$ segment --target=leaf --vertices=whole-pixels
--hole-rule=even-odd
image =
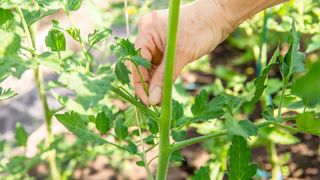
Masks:
[[[2,81],[9,76],[12,75],[18,78],[20,78],[24,71],[31,67],[31,62],[29,61],[25,61],[22,59],[17,55],[1,56],[0,54],[0,82]],[[1,40],[1,36],[0,38]]]
[[[229,180],[247,180],[251,179],[255,175],[257,170],[257,166],[255,165],[250,163],[251,158],[251,154],[250,150],[247,146],[246,140],[243,137],[239,136],[233,136],[232,144],[229,151],[229,165],[228,174]]]
[[[38,4],[40,6],[47,9],[54,10],[52,9],[56,10],[61,8],[61,0],[35,0]]]
[[[123,84],[129,84],[130,82],[129,76],[130,72],[127,68],[122,61],[118,61],[116,64],[115,69],[115,73],[118,80]]]
[[[105,134],[107,131],[111,129],[112,124],[112,120],[107,117],[105,113],[106,112],[101,112],[97,114],[96,120],[95,125],[96,123],[96,128],[98,129],[101,134]]]
[[[123,124],[123,120],[121,119],[120,119],[116,121],[115,128],[115,132],[116,136],[120,141],[125,139],[128,135],[128,131],[127,126],[126,128]]]
[[[157,134],[159,131],[158,123],[154,120],[152,118],[148,118],[148,125],[149,129],[152,134]]]
[[[76,41],[80,42],[81,37],[80,36],[80,30],[77,28],[72,27],[67,29],[66,28],[66,32]]]
[[[80,8],[83,1],[84,0],[65,0],[65,8],[67,12],[74,11],[78,10]]]
[[[127,59],[134,56],[138,56],[139,55],[139,51],[136,50],[133,43],[132,43],[127,39],[116,38],[116,42],[112,45],[111,45],[110,49],[120,57],[122,58],[120,59]]]
[[[20,123],[18,123],[16,124],[15,135],[15,142],[17,146],[26,146],[28,138],[28,134],[24,128]]]
[[[25,18],[27,25],[30,26],[34,23],[45,17],[54,13],[57,12],[58,9],[48,9],[41,8],[37,9],[22,9],[22,12]]]
[[[210,177],[208,168],[202,167],[195,173],[195,176],[191,179],[196,180],[210,180]]]
[[[97,43],[105,39],[111,35],[112,33],[113,32],[109,29],[105,28],[100,28],[102,29],[95,29],[94,32],[89,34],[88,37],[89,46],[89,50]]]
[[[258,132],[258,127],[254,124],[251,122],[247,120],[241,120],[243,121],[239,121],[239,124],[244,131],[249,135],[247,136],[256,136]]]
[[[186,131],[180,131],[172,130],[172,138],[177,142],[184,140],[184,139],[186,135]]]
[[[262,113],[262,115],[264,118],[266,120],[275,122],[279,122],[279,123],[283,121],[279,118],[274,117],[274,107],[273,105],[269,105],[265,108],[267,109]]]
[[[296,124],[298,129],[308,132],[312,134],[318,134],[316,135],[320,136],[320,118],[316,118],[315,113],[314,111],[310,112],[305,112],[301,114],[298,115],[296,119]]]
[[[7,9],[0,8],[0,18],[1,16],[0,21],[0,26],[1,26],[7,22],[8,21],[12,20],[14,17],[13,13],[9,10]]]
[[[304,71],[304,61],[303,63],[304,58],[304,54],[300,52],[299,51],[299,38],[295,25],[295,21],[293,21],[292,24],[291,34],[289,35],[288,42],[290,45],[288,52],[285,55],[284,59],[281,58],[280,61],[280,70],[284,78],[285,77],[287,80],[293,73],[302,72]]]
[[[64,34],[60,30],[56,29],[51,29],[46,37],[45,42],[47,47],[51,49],[53,51],[59,52],[61,51],[65,51],[66,49],[66,42]]]
[[[299,142],[299,139],[286,130],[280,128],[274,127],[266,127],[262,128],[259,128],[259,138],[268,139],[266,140],[271,141],[278,144],[287,145],[295,144]]]
[[[152,135],[150,135],[143,139],[143,140],[146,144],[150,145],[154,145],[154,136]]]
[[[129,152],[132,154],[137,154],[138,150],[137,146],[131,141],[130,142],[129,140],[128,145],[126,148],[128,151]]]
[[[17,54],[17,52],[20,48],[21,41],[20,36],[12,32],[8,32],[1,29],[0,30],[0,56],[15,55]]]
[[[224,114],[224,112],[223,108],[228,104],[232,106],[233,102],[236,99],[231,96],[224,94],[220,94],[210,101],[209,103],[205,104],[203,108],[198,108],[197,113],[194,117],[194,119],[201,120],[205,120],[212,119],[220,117]],[[198,110],[202,109],[201,110],[201,111]]]
[[[92,107],[104,98],[104,97],[111,88],[111,83],[114,79],[111,72],[111,68],[108,66],[100,66],[96,74],[92,74],[90,73],[86,74],[81,72],[64,72],[60,75],[59,80],[62,84],[63,84],[69,89],[75,92],[77,101],[82,104],[82,106],[86,109]]]
[[[57,53],[52,52],[48,51],[49,52],[44,52],[37,56],[39,57],[35,58],[36,62],[49,68],[52,70],[57,71],[55,72],[59,73],[64,70],[63,69],[61,66],[62,63],[57,54]]]
[[[183,117],[183,113],[184,114],[182,105],[177,101],[176,100],[172,100],[172,115],[171,119],[172,123],[171,126],[174,127],[175,127],[177,121],[182,117]]]
[[[208,94],[206,90],[202,90],[198,96],[196,96],[195,101],[196,102],[192,105],[191,110],[192,114],[195,116],[199,115],[202,111],[204,111],[205,106],[208,102]]]
[[[226,124],[226,128],[229,133],[233,135],[241,136],[245,138],[248,138],[250,136],[247,131],[246,132],[243,128],[244,125],[241,126],[228,112],[226,115],[225,113]]]
[[[179,161],[184,161],[184,159],[180,152],[180,151],[177,150],[177,151],[172,152],[170,157],[170,161],[176,162]]]
[[[136,112],[134,111],[137,111],[136,107],[131,105],[130,104],[126,110],[125,111],[125,115],[124,113],[125,119],[124,126],[129,127],[131,127],[137,124]]]
[[[107,143],[107,141],[92,132],[87,128],[85,123],[84,120],[82,120],[79,114],[74,112],[69,113],[59,114],[55,115],[55,116],[59,122],[63,124],[68,130],[81,139],[86,142],[89,142],[100,145]]]
[[[145,165],[146,164],[142,161],[137,161],[136,164],[141,167],[144,167]]]
[[[277,48],[277,49],[273,55],[273,56],[270,61],[267,67],[263,70],[261,75],[257,77],[257,78],[254,82],[255,89],[254,96],[251,101],[255,103],[255,102],[259,101],[260,97],[262,96],[264,91],[267,86],[264,84],[266,84],[266,80],[268,76],[269,71],[277,64],[275,62],[279,55],[279,48]]]
[[[291,88],[291,93],[298,96],[303,99],[305,105],[314,106],[312,105],[320,104],[320,95],[319,97],[320,91],[320,70],[319,72],[320,66],[320,61],[314,63],[308,73],[307,73],[303,76],[297,79],[293,84]]]
[[[0,87],[0,101],[2,101],[13,97],[17,95],[17,93],[16,93],[10,89],[4,89]]]
[[[131,61],[138,65],[140,65],[148,69],[152,66],[151,65],[150,61],[147,61],[149,60],[143,58],[139,56],[134,56],[130,58]]]

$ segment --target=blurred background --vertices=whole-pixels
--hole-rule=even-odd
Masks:
[[[260,13],[245,22],[211,53],[186,67],[176,83],[174,90],[174,97],[187,108],[201,89],[206,89],[213,96],[225,91],[236,96],[246,89],[245,83],[254,79],[278,46],[285,52],[288,48],[288,44],[279,42],[286,42],[293,18],[295,19],[297,28],[301,36],[301,51],[306,53],[306,68],[320,59],[320,2],[316,0],[294,0]],[[18,177],[18,174],[27,173],[30,179],[47,179],[49,171],[46,163],[42,162],[43,157],[38,152],[44,145],[43,139],[46,135],[41,104],[34,79],[33,71],[26,71],[19,80],[12,76],[1,83],[1,87],[13,89],[19,95],[11,99],[0,102],[0,180],[2,169],[8,179]],[[56,144],[58,163],[66,179],[146,179],[144,170],[136,165],[134,160],[127,154],[112,147],[96,146],[91,146],[77,139],[71,134],[57,121],[53,119],[53,132],[56,136],[55,140]],[[320,152],[319,137],[315,136],[289,132],[285,130],[272,129],[255,139],[251,139],[250,144],[253,150],[253,161],[259,166],[258,179],[269,179],[271,167],[270,160],[270,153],[267,147],[270,142],[276,143],[277,153],[282,170],[282,178],[290,180],[299,179],[320,180]],[[129,39],[134,40],[137,30],[137,22],[140,16],[153,10],[167,8],[167,1],[161,0],[129,0],[127,9],[124,8],[124,0],[84,0],[83,4],[79,10],[70,14],[85,37],[97,27],[111,27],[114,37],[125,37],[129,35]],[[230,140],[226,137],[182,149],[182,156],[184,160],[173,163],[169,171],[169,179],[186,179],[193,174],[196,169],[205,164],[210,168],[212,177],[223,179],[226,161]],[[44,40],[51,26],[52,19],[58,20],[62,26],[70,26],[70,22],[63,12],[57,12],[46,17],[36,24],[36,42],[38,50],[45,49]],[[97,62],[101,64],[116,61],[115,57],[110,54],[109,46],[113,38],[100,44],[92,53]],[[203,122],[192,126],[187,132],[187,138],[207,133],[222,128],[220,122]],[[271,72],[267,93],[279,102],[279,91],[281,87],[280,72],[275,70]],[[29,135],[27,148],[20,148],[15,145],[15,133],[17,123],[21,124]],[[258,119],[261,115],[261,104],[245,104],[243,118]],[[54,73],[43,67],[44,78],[47,83],[58,78]],[[59,108],[60,104],[51,92],[48,99],[50,107]],[[74,51],[79,51],[81,47],[70,38],[67,41],[67,46]],[[5,159],[25,152],[24,166],[21,166],[22,159],[11,159],[10,164]],[[295,98],[286,96],[285,106],[301,108],[298,104],[293,104]],[[121,109],[126,108],[126,104],[121,101],[113,101],[114,105]],[[125,10],[129,14],[129,32],[126,32],[126,25]],[[13,172],[5,172],[5,166],[15,167]],[[58,90],[59,94],[68,95],[68,91]],[[151,168],[154,172],[157,164],[151,163]],[[193,1],[183,1],[188,3]]]

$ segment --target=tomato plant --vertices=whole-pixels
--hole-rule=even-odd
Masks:
[[[116,63],[99,64],[94,58],[92,52],[99,44],[109,39],[113,32],[107,27],[96,29],[85,38],[69,13],[80,9],[82,0],[22,1],[1,1],[0,15],[1,13],[0,30],[2,43],[0,47],[0,82],[11,76],[20,77],[28,68],[33,70],[44,114],[47,131],[47,135],[45,151],[50,168],[51,179],[61,179],[62,175],[56,163],[56,151],[53,147],[54,139],[51,126],[54,117],[71,132],[84,141],[97,145],[112,146],[139,158],[136,164],[144,168],[149,179],[154,179],[154,173],[150,170],[149,165],[154,159],[158,160],[157,166],[156,179],[166,179],[170,161],[178,161],[182,158],[179,152],[182,148],[198,143],[224,136],[232,136],[232,142],[229,150],[227,166],[227,177],[233,180],[250,179],[256,174],[257,166],[251,162],[251,153],[246,140],[255,137],[259,137],[268,128],[284,129],[293,132],[299,132],[320,136],[320,112],[317,107],[320,103],[319,95],[320,76],[319,72],[320,62],[315,62],[309,70],[305,73],[304,62],[304,53],[300,52],[299,34],[296,29],[295,20],[291,21],[291,28],[287,42],[288,50],[284,52],[278,48],[256,79],[246,84],[245,91],[238,95],[222,92],[210,99],[207,91],[203,90],[197,95],[189,110],[189,114],[185,113],[182,104],[172,98],[173,83],[173,71],[180,2],[179,0],[170,1],[169,10],[169,27],[167,36],[166,59],[163,96],[161,107],[147,107],[133,93],[133,88],[130,84],[130,72],[126,65],[129,61],[140,73],[139,66],[150,68],[150,62],[140,56],[140,50],[134,48],[134,44],[128,39],[116,38],[110,47],[112,54],[117,56]],[[266,105],[259,121],[243,119],[239,115],[246,103],[256,104],[267,96],[266,90],[269,82],[269,72],[277,67],[280,71],[281,83],[279,101],[275,104],[273,100]],[[36,36],[34,24],[43,18],[57,11],[63,11],[70,21],[71,26],[65,27],[56,20],[52,20],[52,26],[45,39],[46,50],[42,51],[36,48],[35,40]],[[186,130],[191,125],[219,119],[223,121],[223,129],[196,137],[185,139]],[[303,111],[296,111],[292,114],[283,113],[286,96],[294,96],[303,108]],[[58,79],[45,84],[40,69],[43,65],[58,75]],[[27,134],[21,126],[17,124],[16,133],[17,145],[26,146]],[[128,108],[123,112],[112,105],[111,101],[118,98],[128,102]],[[71,38],[81,46],[81,52],[75,52],[67,47],[66,35]],[[193,179],[210,179],[209,172],[206,167],[200,167]],[[13,90],[0,88],[0,101],[17,96]],[[47,100],[49,94],[53,95],[62,106],[58,109],[49,108]],[[158,153],[154,158],[148,159],[146,154],[154,148],[158,148]],[[73,95],[67,96],[57,93],[59,88],[68,89]],[[140,76],[146,92],[148,87]],[[273,164],[277,165],[277,160],[273,159]],[[273,176],[278,175],[276,170]]]

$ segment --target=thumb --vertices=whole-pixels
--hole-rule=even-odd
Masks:
[[[163,60],[159,65],[153,74],[151,78],[149,90],[149,103],[152,105],[156,105],[160,103],[162,98],[163,89],[163,85],[165,70],[165,61]],[[180,73],[183,67],[184,67],[183,65],[178,63],[179,64],[175,65],[174,70],[173,81],[175,81]]]

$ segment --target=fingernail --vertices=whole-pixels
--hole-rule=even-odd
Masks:
[[[162,88],[161,88],[158,86],[157,86],[153,88],[150,94],[149,98],[149,102],[151,105],[155,105],[159,103],[161,100],[162,92]]]

